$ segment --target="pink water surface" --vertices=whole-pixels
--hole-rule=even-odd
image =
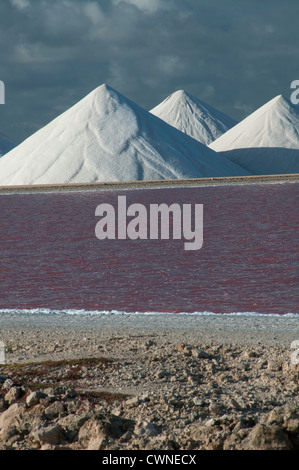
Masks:
[[[35,193],[0,195],[0,308],[18,309],[37,308],[136,311],[183,312],[206,311],[218,313],[230,312],[299,313],[299,247],[298,240],[299,222],[299,183],[284,183],[184,188],[71,192],[61,193]],[[184,251],[184,240],[98,240],[95,236],[95,207],[107,201],[116,208],[118,195],[127,195],[127,205],[138,202],[148,207],[150,203],[204,204],[204,245],[199,251]]]

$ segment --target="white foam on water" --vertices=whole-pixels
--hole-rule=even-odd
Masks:
[[[175,313],[171,312],[148,311],[142,312],[143,311],[130,312],[115,310],[88,310],[66,309],[60,310],[45,308],[39,308],[35,309],[0,309],[0,315],[6,314],[17,315],[53,315],[94,316],[132,316],[136,315],[141,316],[143,315],[148,316],[153,316],[157,315],[162,316],[215,316],[227,316],[234,317],[232,316],[251,317],[275,317],[298,318],[299,313],[290,313],[280,314],[274,313],[244,312],[229,312],[218,313],[206,311],[182,312]]]

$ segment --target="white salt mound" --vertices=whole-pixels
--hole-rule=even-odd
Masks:
[[[223,135],[214,142],[209,145],[210,148],[220,153],[226,157],[254,174],[262,175],[271,174],[286,174],[299,173],[299,108],[283,97],[279,95],[267,103]]]
[[[96,89],[75,105],[30,137],[17,147],[0,159],[0,185],[19,185],[102,182],[146,180],[248,175],[249,173],[212,150],[177,130],[138,106],[107,85],[102,85]]]
[[[7,153],[11,150],[17,145],[8,139],[8,137],[1,133],[0,134],[0,157]]]
[[[150,111],[150,112],[174,127],[206,145],[212,142],[238,123],[228,116],[210,106],[182,90],[179,90],[172,94],[161,103]]]

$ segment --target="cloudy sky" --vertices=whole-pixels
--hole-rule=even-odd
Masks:
[[[144,108],[151,109],[177,89],[183,89],[236,119],[241,119],[279,93],[290,98],[290,83],[299,77],[299,0],[8,0],[0,0],[0,37],[1,45],[0,78],[6,85],[6,104],[0,106],[0,131],[19,143],[103,83],[108,84]]]

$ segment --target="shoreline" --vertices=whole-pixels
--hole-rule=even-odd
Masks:
[[[0,186],[0,194],[28,193],[57,192],[82,191],[109,190],[143,189],[181,187],[194,187],[215,186],[245,184],[262,184],[299,182],[299,174],[285,174],[283,175],[255,175],[243,177],[212,177],[189,179],[161,180],[149,181],[144,180],[125,182],[115,182],[83,183],[53,184],[34,185],[12,186]]]
[[[141,337],[153,337],[162,344],[168,341],[175,343],[196,343],[204,346],[237,345],[244,348],[258,346],[284,348],[288,350],[292,342],[299,339],[299,315],[258,315],[211,314],[207,315],[173,314],[118,314],[76,315],[59,313],[51,314],[41,314],[35,313],[19,314],[1,313],[0,318],[0,339],[9,346],[10,352],[6,355],[9,362],[24,362],[34,360],[41,360],[50,356],[55,357],[83,357],[90,354],[94,349],[88,345],[108,341],[113,337],[120,336],[124,338]],[[12,352],[13,344],[22,344],[20,356],[19,350]],[[33,347],[34,337],[39,345],[37,350]],[[76,352],[71,349],[74,342],[77,346]],[[53,343],[60,346],[53,351]]]

